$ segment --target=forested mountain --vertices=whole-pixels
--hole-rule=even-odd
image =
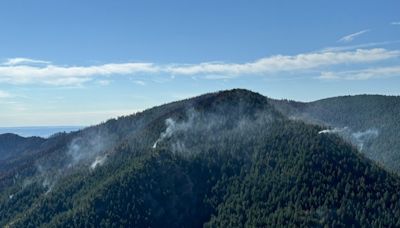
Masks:
[[[209,94],[160,106],[132,115],[110,120],[101,124],[68,134],[59,134],[47,139],[37,148],[25,151],[23,156],[5,163],[6,168],[0,169],[0,225],[8,227],[198,227],[311,226],[315,227],[332,226],[374,226],[389,227],[400,226],[400,178],[395,174],[389,173],[364,156],[357,148],[337,135],[321,133],[327,128],[286,117],[299,112],[295,107],[303,104],[272,101],[257,93],[237,89]]]
[[[308,103],[304,103],[284,100],[270,100],[271,103],[284,114],[293,119],[299,119],[306,122],[328,126],[332,132],[340,135],[357,146],[360,151],[373,160],[374,160],[390,170],[400,174],[400,97],[394,96],[368,95],[359,95],[355,96],[347,96],[330,98]]]
[[[0,134],[0,161],[5,160],[11,157],[19,156],[20,154],[26,150],[32,150],[39,147],[45,140],[41,138],[37,137],[32,137],[26,138],[13,134],[8,133],[6,134]]]

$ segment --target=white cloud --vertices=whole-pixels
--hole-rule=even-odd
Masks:
[[[106,86],[110,84],[112,82],[109,80],[101,80],[97,81],[97,84],[101,86]]]
[[[213,74],[234,76],[250,74],[264,74],[273,73],[281,71],[308,70],[326,66],[342,64],[359,63],[363,63],[383,60],[393,58],[400,56],[400,51],[389,51],[385,49],[359,49],[354,51],[340,52],[331,52],[309,53],[290,56],[278,55],[260,59],[254,62],[239,64],[211,63],[201,63],[196,65],[170,66],[166,68],[167,72],[175,74],[190,75],[201,74],[205,74],[209,75]]]
[[[207,79],[220,80],[225,80],[230,79],[233,77],[226,75],[205,75],[204,79],[205,78]]]
[[[388,45],[392,44],[396,44],[400,43],[400,40],[395,40],[391,41],[375,42],[373,42],[360,44],[354,45],[336,46],[331,47],[327,47],[323,49],[322,48],[322,52],[331,52],[346,51],[372,47]]]
[[[135,83],[135,84],[143,86],[147,84],[143,81],[141,80],[134,80],[133,83]]]
[[[400,76],[400,66],[391,66],[393,67],[388,67],[372,68],[357,70],[344,71],[334,72],[322,72],[320,76],[318,77],[319,79],[328,80],[365,80],[369,79],[380,78],[395,77]]]
[[[2,64],[5,65],[13,65],[30,64],[47,64],[45,65],[51,64],[51,62],[42,60],[38,60],[27,58],[10,58]]]
[[[391,22],[391,25],[400,25],[400,21],[394,21],[396,22]]]
[[[219,62],[192,64],[173,64],[159,65],[152,63],[142,63],[138,62],[128,63],[113,63],[100,65],[82,66],[59,66],[51,64],[45,65],[35,65],[35,66],[23,64],[19,65],[0,65],[0,83],[19,84],[43,84],[63,86],[74,85],[79,85],[92,80],[96,77],[103,76],[132,75],[145,73],[148,74],[202,76],[210,78],[208,79],[229,78],[248,75],[271,75],[278,72],[283,72],[320,69],[324,67],[342,64],[366,63],[385,60],[395,58],[400,56],[400,51],[394,50],[388,50],[380,48],[372,49],[361,49],[349,51],[332,51],[316,52],[293,55],[278,55],[262,58],[252,62],[242,63],[227,63]],[[210,77],[210,75],[219,75],[219,77]],[[140,82],[136,84],[144,84]]]
[[[80,126],[85,126],[99,123],[105,120],[119,116],[130,115],[140,111],[144,110],[144,108],[139,108],[135,109],[113,110],[80,111],[78,110],[73,110],[66,112],[61,111],[57,112],[38,112],[34,111],[26,112],[14,112],[17,110],[14,109],[10,112],[0,112],[0,126],[6,127],[13,126],[11,127],[20,126],[73,126],[71,125]]]
[[[78,85],[91,80],[93,76],[97,75],[100,76],[104,76],[116,74],[132,74],[142,72],[152,73],[157,71],[157,68],[150,63],[123,63],[119,64],[111,63],[107,64],[94,66],[58,66],[54,65],[38,66],[21,65],[13,66],[0,66],[0,82],[5,82],[15,84],[24,84],[39,83],[53,85]]]
[[[8,98],[12,97],[11,94],[7,93],[9,92],[1,91],[0,89],[0,99],[7,98]]]
[[[340,42],[350,42],[352,41],[357,37],[368,32],[370,32],[370,29],[365,29],[367,30],[364,30],[354,33],[347,35],[343,37],[338,40]]]

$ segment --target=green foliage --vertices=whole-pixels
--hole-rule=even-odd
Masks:
[[[0,194],[0,226],[13,227],[260,227],[348,226],[361,227],[394,227],[400,225],[400,210],[399,197],[400,179],[377,166],[358,152],[355,148],[335,135],[317,133],[323,128],[285,118],[261,95],[242,90],[233,90],[203,96],[154,108],[132,116],[124,117],[72,134],[56,136],[46,143],[31,162],[32,157],[22,158],[16,162],[16,171],[21,177],[12,179],[14,172],[6,172],[0,179],[4,186]],[[112,132],[112,146],[106,147],[107,161],[94,169],[88,168],[90,162],[83,161],[72,166],[65,165],[68,157],[65,153],[73,139],[79,137],[89,142],[88,132]],[[171,117],[175,122],[173,135],[157,140],[166,130],[165,121]],[[53,164],[43,173],[23,174],[28,170],[35,170],[34,164]],[[52,185],[43,184],[49,173],[54,175]],[[156,140],[160,142],[155,149],[153,145]]]
[[[270,100],[271,103],[284,114],[310,123],[319,124],[330,126],[337,128],[348,128],[353,132],[363,132],[372,129],[377,130],[378,134],[377,136],[368,140],[364,143],[362,151],[366,156],[379,163],[391,171],[400,173],[400,140],[398,140],[400,136],[400,97],[392,96],[368,95],[360,95],[356,96],[346,96],[326,99],[308,103],[280,100]]]
[[[27,149],[32,150],[39,147],[45,140],[45,139],[38,137],[32,137],[26,138],[13,134],[7,133],[9,134],[0,134],[0,161],[3,161],[13,157],[20,156],[24,151],[29,150]]]

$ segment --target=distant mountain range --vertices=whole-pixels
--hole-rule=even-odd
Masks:
[[[69,133],[60,133],[47,138],[23,138],[10,134],[0,136],[0,151],[4,159],[0,160],[0,225],[7,227],[121,227],[274,227],[278,226],[319,227],[340,227],[344,226],[365,227],[400,227],[400,182],[398,161],[400,157],[398,133],[399,124],[400,98],[370,95],[339,97],[308,103],[283,100],[274,100],[248,90],[236,89],[208,94],[152,108],[136,114],[109,120],[104,123]]]
[[[69,132],[78,130],[84,128],[83,126],[33,126],[31,127],[0,127],[0,134],[4,134],[9,133],[16,134],[23,137],[32,137],[34,136],[39,137],[46,138],[56,133],[62,132],[66,132],[69,133]]]
[[[0,160],[6,160],[11,157],[15,157],[22,156],[22,153],[26,151],[30,151],[35,150],[35,149],[40,147],[40,146],[45,140],[45,139],[38,137],[33,137],[25,138],[14,134],[8,133],[4,134],[0,134]]]

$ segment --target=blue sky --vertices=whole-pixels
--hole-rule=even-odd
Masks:
[[[29,0],[23,1],[5,0],[0,2],[0,126],[71,125],[86,125],[98,123],[112,117],[128,114],[157,105],[213,91],[234,88],[246,88],[274,98],[285,98],[303,101],[309,101],[333,96],[355,94],[377,94],[400,95],[400,1],[325,1],[321,0],[297,1],[135,1]]]

